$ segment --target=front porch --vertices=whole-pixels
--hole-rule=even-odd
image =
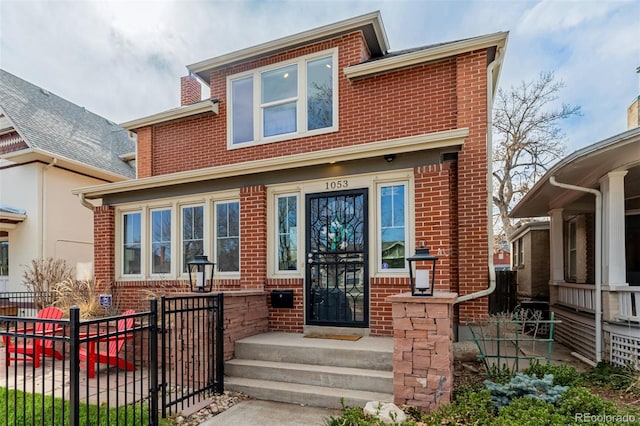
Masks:
[[[603,360],[621,366],[629,364],[637,365],[640,354],[640,287],[632,286],[621,286],[606,289],[602,291],[603,327]],[[594,361],[596,348],[595,341],[596,328],[595,323],[595,284],[556,283],[551,285],[551,308],[557,319],[563,321],[557,325],[556,334],[557,340],[566,345],[579,354]]]

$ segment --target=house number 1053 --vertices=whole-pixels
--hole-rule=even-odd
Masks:
[[[344,189],[349,187],[349,183],[348,180],[339,180],[335,181],[325,182],[325,189],[329,190],[330,188],[331,190],[338,189]]]

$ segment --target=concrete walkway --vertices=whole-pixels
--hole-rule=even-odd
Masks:
[[[332,416],[340,416],[341,410],[336,410],[312,407],[277,402],[258,400],[248,400],[238,404],[200,425],[205,426],[316,426],[325,425],[325,420]]]

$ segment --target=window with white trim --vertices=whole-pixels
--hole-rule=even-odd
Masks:
[[[201,204],[196,206],[182,206],[182,269],[183,273],[188,273],[188,268],[187,263],[193,260],[195,256],[204,254],[204,208]]]
[[[287,271],[297,271],[298,255],[298,196],[289,194],[287,195],[281,195],[276,197],[276,231],[277,265],[276,269],[278,272]]]
[[[232,201],[230,202],[219,202],[215,203],[215,224],[216,268],[220,273],[231,272],[239,272],[240,268],[240,232],[239,201]]]
[[[380,271],[404,271],[408,269],[405,261],[407,244],[409,240],[408,235],[408,185],[405,181],[401,183],[396,183],[382,184],[378,186],[379,237],[378,258],[378,266]]]
[[[141,212],[128,212],[123,214],[122,219],[122,239],[123,243],[122,250],[122,271],[123,275],[137,275],[141,274],[141,251],[142,243]]]
[[[150,232],[151,246],[151,274],[166,274],[171,273],[171,209],[164,209],[159,209],[151,210],[151,228]]]
[[[336,118],[337,114],[337,49],[300,57],[294,60],[281,63],[229,77],[227,85],[227,96],[231,107],[228,122],[228,147],[233,148],[255,143],[265,143],[337,130]]]

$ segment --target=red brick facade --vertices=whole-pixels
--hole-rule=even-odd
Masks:
[[[355,31],[258,59],[215,68],[211,75],[211,97],[219,100],[219,114],[205,113],[136,129],[138,136],[137,164],[139,178],[266,159],[459,129],[468,129],[468,135],[456,159],[434,163],[434,159],[407,170],[415,190],[410,208],[415,226],[410,232],[417,246],[424,242],[439,259],[435,285],[437,290],[459,292],[462,296],[488,287],[487,126],[487,48],[350,80],[343,71],[346,67],[362,63],[371,56],[362,33]],[[338,67],[339,131],[235,149],[227,148],[227,76],[329,49],[338,49]],[[253,185],[261,179],[257,175],[249,185],[236,188],[240,198],[240,278],[217,280],[216,287],[226,290],[265,290],[269,313],[268,324],[270,330],[301,332],[304,326],[304,277],[285,278],[271,276],[268,270],[268,185]],[[408,290],[408,277],[380,274],[373,270],[369,274],[369,326],[371,334],[390,335],[393,331],[391,305],[386,298]],[[110,285],[117,275],[115,268],[115,215],[113,206],[96,208],[96,278]],[[129,295],[128,301],[141,297],[148,286],[158,285],[160,281],[123,281],[113,284]],[[293,309],[271,308],[269,293],[278,289],[294,289],[294,305]],[[464,303],[460,308],[460,317],[487,314],[487,299],[483,298]],[[182,80],[182,105],[196,98],[189,78]],[[161,281],[166,289],[185,289],[186,281]],[[412,254],[414,247],[406,247],[407,254]]]

